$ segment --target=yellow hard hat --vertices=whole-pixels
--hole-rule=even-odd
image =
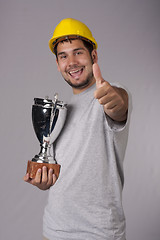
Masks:
[[[54,31],[53,36],[49,41],[49,46],[52,52],[54,53],[54,48],[57,43],[65,39],[70,38],[77,38],[77,37],[85,40],[91,43],[92,44],[94,49],[97,49],[97,43],[93,37],[91,32],[87,26],[85,24],[78,20],[71,18],[65,18],[67,19],[63,19],[56,27]]]

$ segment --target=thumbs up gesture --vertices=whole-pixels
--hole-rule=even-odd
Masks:
[[[104,108],[105,113],[111,118],[116,121],[122,122],[120,121],[125,121],[127,117],[128,103],[128,95],[126,91],[124,89],[116,87],[110,85],[109,82],[105,81],[102,76],[101,73],[99,65],[96,63],[94,63],[93,66],[93,74],[96,81],[96,91],[94,92],[94,96]]]

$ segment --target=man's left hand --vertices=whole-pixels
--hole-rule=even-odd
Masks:
[[[96,81],[96,88],[97,88],[94,94],[94,96],[104,108],[105,113],[111,118],[116,121],[122,122],[120,121],[125,121],[127,117],[128,103],[128,95],[126,91],[124,89],[116,87],[110,85],[110,83],[104,80],[101,74],[101,72],[98,64],[94,62],[93,67],[93,71],[94,77]]]

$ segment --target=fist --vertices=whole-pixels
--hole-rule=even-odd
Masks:
[[[94,96],[104,108],[105,113],[114,120],[117,121],[122,121],[126,120],[127,116],[128,102],[128,95],[124,89],[115,87],[110,85],[109,82],[105,81],[102,76],[100,69],[97,63],[94,63],[93,66],[93,73],[96,83],[96,92],[95,90]]]

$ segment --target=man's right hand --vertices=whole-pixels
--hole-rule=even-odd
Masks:
[[[45,166],[41,169],[38,169],[36,175],[34,179],[29,178],[29,174],[28,173],[23,177],[24,181],[29,183],[37,187],[42,190],[46,190],[50,188],[50,187],[54,185],[57,179],[56,175],[54,174],[53,173],[53,169],[49,169],[48,174],[47,172],[47,168]]]

